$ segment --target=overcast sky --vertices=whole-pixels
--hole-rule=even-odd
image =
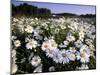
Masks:
[[[95,14],[96,13],[95,10],[95,6],[84,5],[80,5],[66,4],[62,4],[52,3],[38,2],[29,2],[23,1],[25,2],[12,0],[12,3],[15,5],[19,5],[24,3],[28,3],[26,4],[37,6],[39,8],[46,8],[50,9],[52,13],[72,13],[80,15],[81,14]]]

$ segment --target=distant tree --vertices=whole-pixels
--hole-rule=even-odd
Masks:
[[[96,17],[96,14],[86,14],[84,15],[80,15],[80,17],[90,18],[95,17]]]
[[[30,5],[26,3],[22,4],[18,5],[20,6],[14,6],[14,4],[12,4],[12,16],[22,16],[31,17],[29,16],[33,17],[37,17],[35,16],[40,17],[49,17],[51,15],[51,11],[49,9],[43,8],[39,8],[33,5]]]
[[[51,15],[51,11],[45,8],[40,8],[38,14],[40,14],[41,17],[50,16]]]

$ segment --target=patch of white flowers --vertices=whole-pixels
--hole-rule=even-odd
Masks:
[[[12,27],[12,31],[15,33],[14,29],[17,27],[21,34],[25,34],[24,33],[28,36],[25,36],[25,43],[24,41],[25,47],[26,49],[35,50],[36,53],[38,48],[45,53],[48,58],[52,58],[55,63],[66,64],[71,62],[69,61],[77,61],[77,60],[81,62],[82,64],[90,62],[90,57],[96,58],[95,57],[94,52],[96,51],[95,46],[95,39],[96,34],[95,25],[92,25],[92,22],[90,21],[91,23],[86,22],[82,22],[84,21],[79,19],[81,18],[68,18],[62,17],[64,18],[57,18],[42,19],[44,20],[37,18],[13,18]],[[28,62],[30,62],[32,66],[37,67],[33,72],[42,72],[42,70],[41,57],[37,56],[35,56]],[[17,37],[13,35],[12,38],[12,40],[14,44],[15,49],[19,47],[21,47],[22,43],[21,41],[16,38]],[[12,64],[12,71],[14,74],[17,70],[17,66],[14,62],[14,64]],[[82,66],[77,69],[86,69],[90,68],[86,65],[82,65]],[[12,50],[12,56],[13,58],[16,54],[16,50]],[[51,71],[55,71],[55,68],[51,66],[49,69]]]
[[[12,38],[11,38],[14,43],[14,48],[13,46],[11,52],[11,56],[12,60],[11,58],[12,63],[11,64],[12,68],[11,69],[11,73],[14,74],[17,72],[18,68],[17,64],[16,63],[17,58],[16,57],[16,49],[21,46],[21,42],[19,40],[18,41],[16,36],[12,36]]]

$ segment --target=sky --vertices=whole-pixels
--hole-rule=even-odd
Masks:
[[[45,8],[50,9],[52,13],[71,13],[79,15],[84,14],[95,14],[96,12],[95,11],[96,7],[95,6],[87,5],[81,5],[67,4],[62,4],[54,3],[40,2],[36,2],[32,1],[34,2],[24,1],[20,1],[12,0],[12,3],[15,5],[19,5],[24,3],[28,3],[26,4],[37,6],[39,8]]]

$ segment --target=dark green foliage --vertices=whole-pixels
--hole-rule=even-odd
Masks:
[[[22,4],[18,5],[20,6],[16,6],[12,4],[12,16],[19,16],[32,17],[32,16],[37,17],[47,17],[51,16],[51,11],[49,9],[43,8],[39,8],[33,5],[30,5],[26,3]]]

